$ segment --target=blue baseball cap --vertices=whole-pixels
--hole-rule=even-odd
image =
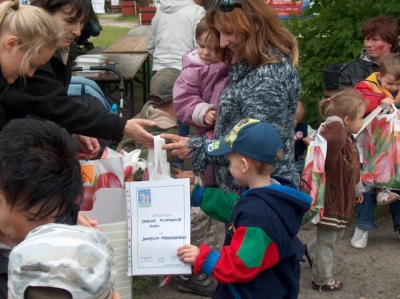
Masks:
[[[239,121],[226,137],[206,145],[206,152],[212,156],[217,156],[227,154],[232,152],[236,152],[246,157],[259,161],[272,164],[276,162],[276,156],[278,152],[283,146],[281,138],[279,134],[273,126],[267,122],[254,119],[246,118]]]

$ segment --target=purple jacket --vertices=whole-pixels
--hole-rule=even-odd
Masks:
[[[182,71],[174,85],[173,92],[173,102],[176,115],[181,122],[187,125],[193,125],[199,137],[206,133],[209,138],[213,139],[213,132],[214,126],[207,126],[203,121],[205,114],[211,109],[218,109],[219,98],[226,85],[229,66],[226,62],[222,62],[206,65],[201,61],[196,48],[184,54],[183,58]]]

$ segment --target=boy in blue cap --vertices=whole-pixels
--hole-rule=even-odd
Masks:
[[[196,185],[192,193],[192,206],[198,206],[211,217],[227,223],[226,237],[222,251],[218,252],[203,244],[199,248],[189,244],[180,247],[177,254],[182,261],[194,265],[195,274],[202,273],[213,276],[219,283],[213,298],[269,298],[298,298],[300,271],[299,261],[303,261],[303,246],[300,240],[296,237],[301,225],[303,214],[310,208],[311,198],[307,195],[298,191],[291,181],[270,175],[283,153],[280,135],[272,125],[263,121],[252,119],[242,119],[224,139],[208,144],[206,152],[210,155],[225,155],[229,161],[229,171],[243,189],[239,198],[235,192],[226,194],[221,190],[214,188],[203,188]]]

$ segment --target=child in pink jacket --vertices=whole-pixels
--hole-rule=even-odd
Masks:
[[[220,48],[219,43],[219,36],[208,29],[205,17],[197,25],[195,34],[198,47],[184,54],[182,72],[174,84],[173,95],[173,102],[176,115],[183,124],[194,126],[198,136],[202,136],[207,133],[207,139],[213,139],[214,135],[213,133],[218,107],[219,98],[226,85],[229,67],[228,63],[224,61],[225,55],[224,49]],[[212,167],[208,167],[205,172],[201,177],[204,186],[211,186],[215,185],[214,175]]]

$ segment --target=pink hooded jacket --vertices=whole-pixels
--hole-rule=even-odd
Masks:
[[[197,48],[196,48],[184,54],[183,58],[182,71],[174,85],[173,92],[173,103],[175,112],[178,119],[185,124],[194,126],[198,135],[201,136],[206,133],[210,139],[213,139],[213,132],[214,126],[211,127],[206,125],[203,120],[206,113],[211,109],[217,110],[220,96],[227,83],[227,78],[229,69],[229,65],[224,62],[220,62],[208,65],[204,64],[199,57]]]

